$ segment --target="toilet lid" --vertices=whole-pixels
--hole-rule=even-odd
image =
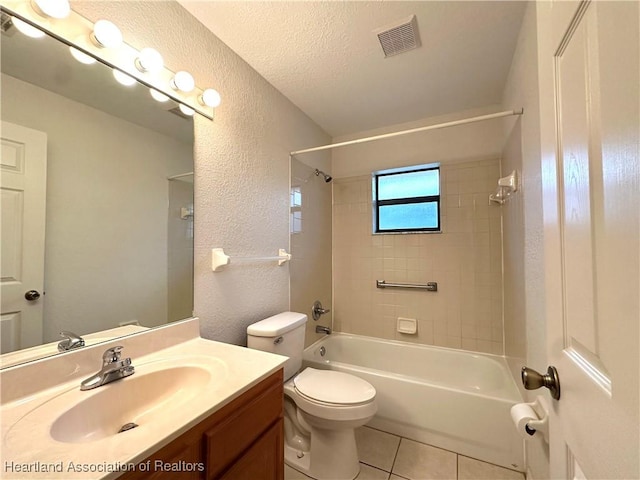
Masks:
[[[340,372],[328,370],[319,370],[311,368],[307,368],[296,376],[293,381],[296,389],[305,396],[311,399],[326,403],[348,405],[365,403],[371,401],[375,396],[376,392],[374,387],[366,381],[362,379],[352,375]]]

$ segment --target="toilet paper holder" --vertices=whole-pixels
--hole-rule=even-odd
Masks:
[[[549,427],[548,428],[549,418],[548,414],[538,398],[534,402],[518,404],[514,405],[514,407],[519,406],[525,406],[531,407],[537,418],[535,419],[528,420],[524,427],[525,432],[532,437],[537,433],[541,434],[545,442],[548,443]]]

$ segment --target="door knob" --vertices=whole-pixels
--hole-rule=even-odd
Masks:
[[[40,298],[40,294],[38,291],[34,290],[30,290],[26,292],[24,296],[26,300],[31,301],[35,301],[39,299]]]
[[[552,397],[556,400],[560,400],[560,386],[558,374],[556,368],[552,366],[549,366],[546,375],[542,375],[536,371],[525,366],[521,371],[521,378],[525,389],[530,390],[534,390],[543,387],[549,388]]]

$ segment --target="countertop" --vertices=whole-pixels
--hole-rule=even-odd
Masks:
[[[2,441],[0,478],[57,479],[116,479],[127,467],[144,459],[282,367],[287,358],[280,356],[196,337],[137,357],[131,356],[137,373],[118,382],[126,382],[159,365],[180,366],[202,364],[203,359],[215,365],[215,378],[180,408],[172,411],[171,415],[158,417],[153,421],[126,432],[83,443],[70,443],[57,441],[50,435],[50,423],[42,420],[55,405],[58,397],[72,393],[71,398],[88,398],[111,384],[80,393],[78,376],[54,385],[13,398],[1,406]],[[145,332],[117,341],[124,346],[123,357],[127,355],[127,339],[140,342]],[[96,355],[111,345],[104,344],[94,348]],[[17,377],[14,369],[12,379]]]

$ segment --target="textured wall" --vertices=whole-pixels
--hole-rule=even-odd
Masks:
[[[204,337],[237,344],[246,344],[246,325],[289,308],[289,266],[278,267],[273,264],[232,264],[223,271],[212,274],[210,248],[223,247],[230,256],[255,256],[276,255],[279,248],[289,248],[289,151],[328,142],[330,138],[315,124],[176,2],[92,2],[72,2],[72,8],[93,21],[104,18],[114,21],[122,30],[126,41],[137,48],[152,46],[163,54],[167,67],[173,70],[185,69],[193,74],[199,87],[215,87],[222,95],[222,105],[217,109],[214,122],[195,116],[195,200],[194,313],[202,319],[201,330]]]
[[[441,233],[372,235],[371,175],[334,180],[334,322],[336,330],[363,335],[498,354],[503,354],[501,208],[488,205],[488,196],[495,188],[499,174],[499,159],[441,165]],[[378,289],[375,285],[377,278],[388,282],[415,283],[438,282],[438,293],[415,290]],[[417,319],[418,330],[416,335],[397,333],[396,326],[397,317]]]
[[[537,30],[539,26],[537,17],[541,4],[533,2],[527,6],[511,70],[503,98],[503,108],[524,108],[524,115],[508,124],[506,135],[510,140],[505,151],[514,166],[521,162],[521,189],[517,203],[521,204],[519,213],[513,211],[517,204],[507,207],[508,217],[505,222],[505,261],[514,262],[507,268],[515,283],[504,293],[511,295],[524,294],[524,298],[506,298],[505,322],[507,359],[512,369],[516,382],[520,385],[518,370],[522,367],[523,353],[527,365],[538,370],[546,370],[546,337],[543,250],[542,236],[543,231],[540,133],[540,120],[538,46],[543,39],[538,38]],[[526,442],[528,470],[528,478],[549,478],[549,447],[539,438]],[[547,396],[527,391],[526,399],[531,402],[537,396],[547,403]],[[526,338],[526,352],[522,351],[522,337],[524,329]],[[516,150],[514,143],[520,145],[520,152]],[[522,282],[522,290],[517,286]],[[519,139],[512,138],[519,135]]]

